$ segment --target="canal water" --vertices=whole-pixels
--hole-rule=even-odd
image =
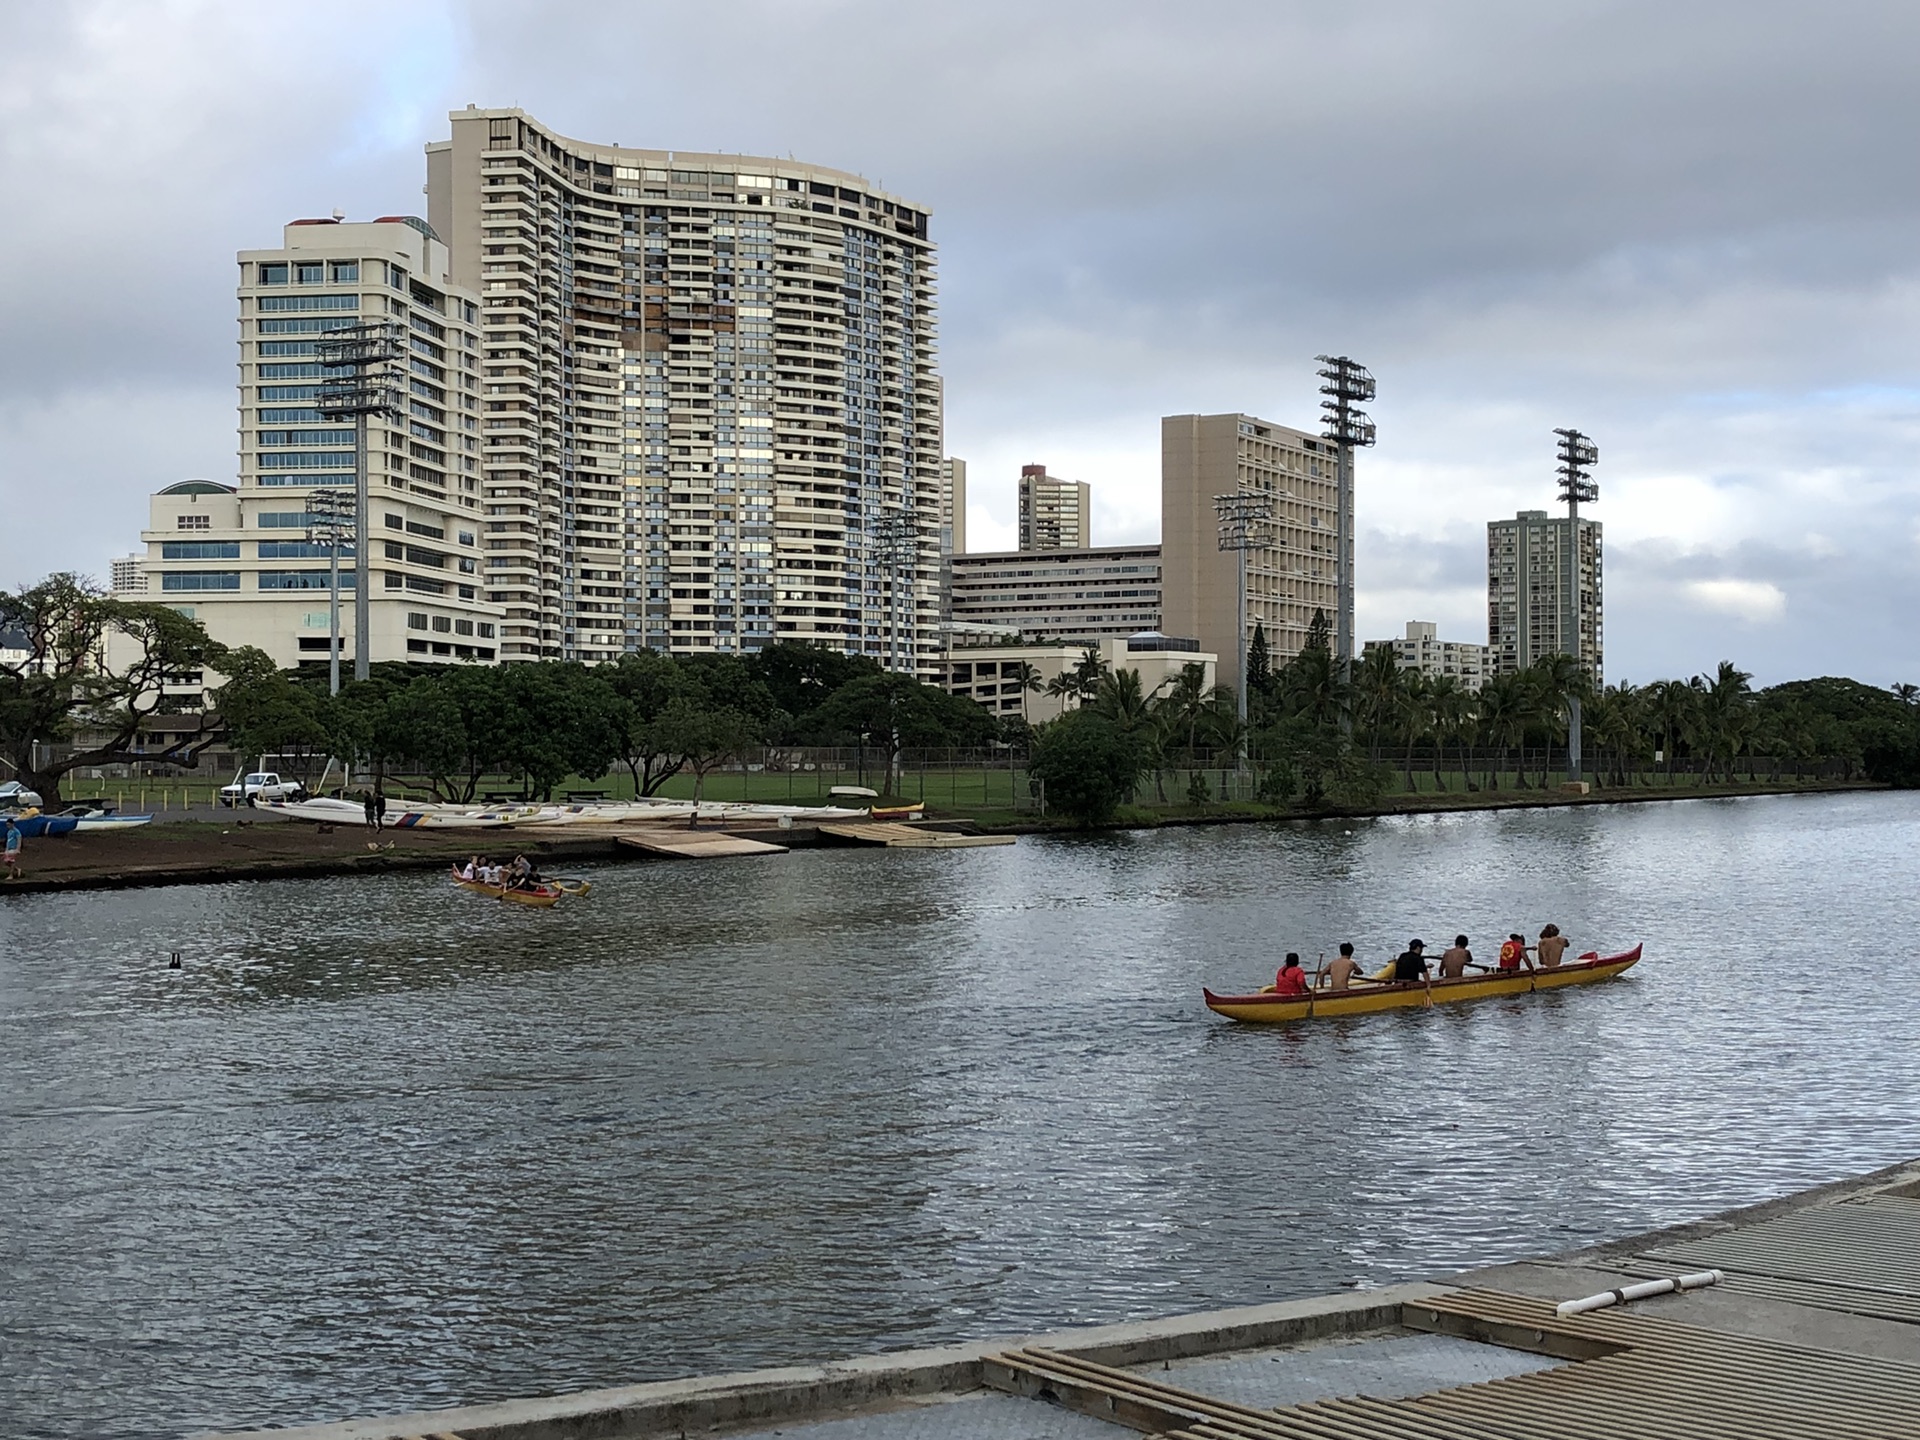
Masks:
[[[422,875],[4,899],[0,907],[0,1424],[7,1436],[128,1437],[328,1418],[646,1380],[1386,1284],[1635,1232],[1920,1154],[1919,794],[1855,794],[1126,834],[954,852],[798,852],[780,858],[602,867],[590,898],[547,912],[507,910]],[[1584,950],[1648,946],[1629,978],[1589,990],[1281,1029],[1231,1026],[1203,1010],[1199,987],[1254,988],[1290,946],[1312,959],[1350,937],[1368,960],[1465,930],[1485,957],[1506,931],[1553,920]]]

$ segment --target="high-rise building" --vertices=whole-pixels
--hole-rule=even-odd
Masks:
[[[1440,640],[1434,622],[1408,621],[1403,638],[1366,642],[1365,651],[1384,648],[1392,652],[1400,669],[1419,673],[1431,679],[1452,678],[1465,690],[1479,692],[1485,677],[1488,657],[1487,647],[1478,643]]]
[[[1538,510],[1519,512],[1515,518],[1488,523],[1488,622],[1489,674],[1521,670],[1547,654],[1574,654],[1574,625],[1578,624],[1578,653],[1582,664],[1597,686],[1603,678],[1602,569],[1602,527],[1599,521],[1555,516]]]
[[[1087,482],[1066,480],[1048,475],[1044,463],[1022,466],[1018,491],[1018,544],[1021,551],[1084,549],[1092,546],[1090,512],[1090,487]]]
[[[1263,627],[1274,664],[1284,663],[1302,648],[1316,611],[1336,623],[1337,458],[1334,445],[1312,434],[1243,414],[1166,416],[1162,423],[1162,630],[1197,637],[1201,648],[1219,654],[1219,682],[1237,689],[1242,685],[1246,652],[1256,627]],[[1252,547],[1246,551],[1245,626],[1239,637],[1238,556],[1221,550],[1216,498],[1246,494],[1272,503],[1272,522],[1251,528]]]
[[[949,457],[942,462],[939,542],[941,555],[965,554],[967,548],[966,537],[967,467],[964,459]]]
[[[676,653],[749,651],[776,640],[810,641],[931,674],[938,657],[941,395],[935,357],[935,256],[925,207],[878,190],[857,175],[790,160],[629,148],[569,140],[514,109],[454,111],[451,140],[428,146],[429,216],[453,246],[455,277],[482,294],[487,395],[484,437],[488,591],[505,609],[503,657],[602,660],[645,646]]]
[[[144,567],[147,556],[136,554],[116,558],[111,561],[111,593],[117,597],[143,596],[148,588]]]
[[[1025,552],[976,553],[949,557],[950,617],[955,626],[978,632],[1016,633],[1024,640],[1086,642],[1160,629],[1161,604],[1161,547],[1148,545]]]
[[[398,323],[407,338],[402,418],[368,418],[370,660],[492,661],[500,612],[484,595],[481,573],[480,353],[478,297],[449,282],[447,248],[422,219],[392,215],[375,221],[296,220],[285,227],[280,248],[239,251],[240,436],[238,487],[198,480],[168,487],[153,498],[143,566],[151,593],[201,620],[216,641],[259,646],[283,665],[327,656],[330,571],[327,547],[309,541],[306,498],[318,488],[355,486],[356,435],[353,423],[322,415],[315,403],[325,372],[316,357],[316,340],[329,331],[376,319]],[[343,651],[354,653],[351,554],[341,574]]]

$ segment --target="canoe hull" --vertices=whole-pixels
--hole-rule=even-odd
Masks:
[[[543,885],[535,890],[495,886],[467,879],[455,871],[450,873],[450,878],[457,887],[509,903],[538,908],[548,908],[558,903],[564,892],[555,886]]]
[[[1366,986],[1341,992],[1323,990],[1307,997],[1261,994],[1228,996],[1202,990],[1209,1010],[1241,1022],[1268,1024],[1369,1014],[1400,1009],[1427,1007],[1430,987],[1421,982]],[[1618,977],[1640,960],[1643,947],[1636,946],[1630,951],[1527,973],[1480,975],[1433,982],[1430,988],[1432,1005],[1450,1004],[1530,994],[1535,991],[1598,983]]]

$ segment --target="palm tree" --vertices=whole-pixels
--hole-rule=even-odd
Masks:
[[[1349,712],[1352,690],[1341,679],[1338,665],[1324,646],[1311,644],[1301,650],[1279,674],[1279,684],[1284,704],[1289,712],[1306,717],[1318,727],[1338,726]]]
[[[1434,741],[1432,773],[1438,790],[1448,789],[1443,772],[1444,749],[1447,740],[1458,734],[1467,707],[1468,695],[1456,676],[1442,675],[1426,681],[1426,700]]]
[[[1101,682],[1108,672],[1108,666],[1096,647],[1088,645],[1071,673],[1075,682],[1078,697],[1083,703],[1092,700],[1099,692]]]
[[[1197,746],[1198,732],[1209,693],[1205,666],[1197,661],[1185,664],[1173,680],[1165,700],[1175,725],[1186,730],[1187,738],[1187,758],[1191,765]]]
[[[1901,703],[1910,706],[1920,705],[1920,685],[1903,682],[1892,684],[1890,690]]]
[[[1480,720],[1488,738],[1490,751],[1487,761],[1486,788],[1498,790],[1498,767],[1503,761],[1507,750],[1523,738],[1534,708],[1530,687],[1521,672],[1506,672],[1486,681],[1480,693]],[[1524,770],[1518,776],[1521,787],[1525,788]]]
[[[1027,705],[1028,694],[1042,692],[1046,686],[1038,667],[1029,661],[1022,660],[1014,663],[1011,669],[1011,676],[1019,686],[1023,722],[1030,724]],[[1009,673],[1003,669],[1003,675]]]
[[[1404,770],[1407,793],[1416,793],[1413,775],[1413,751],[1417,739],[1431,728],[1434,714],[1432,681],[1420,670],[1403,671],[1397,694],[1397,716],[1405,736]]]
[[[1670,788],[1674,783],[1674,766],[1675,750],[1679,739],[1689,728],[1695,703],[1695,695],[1689,683],[1677,680],[1664,680],[1651,683],[1646,690],[1649,718],[1658,729],[1663,741],[1663,761]]]
[[[1383,730],[1397,713],[1404,677],[1394,650],[1385,644],[1368,648],[1354,674],[1353,683],[1360,710],[1360,718],[1370,732],[1370,758],[1378,762]]]
[[[1146,726],[1149,716],[1149,703],[1143,691],[1140,670],[1122,668],[1102,675],[1095,695],[1090,703],[1090,708],[1113,722],[1122,730],[1130,732]]]
[[[1733,778],[1733,760],[1748,733],[1748,713],[1751,700],[1750,673],[1739,670],[1732,662],[1722,660],[1712,680],[1703,675],[1693,677],[1688,683],[1701,703],[1696,722],[1708,745],[1706,777],[1710,783],[1714,773],[1716,757],[1725,754],[1729,784]]]
[[[1572,705],[1577,700],[1586,699],[1590,689],[1586,671],[1572,656],[1562,653],[1541,656],[1529,668],[1528,673],[1535,702],[1535,718],[1545,726],[1550,740],[1542,750],[1540,786],[1543,790],[1547,786],[1552,734],[1570,722]],[[1570,774],[1569,779],[1581,778]]]

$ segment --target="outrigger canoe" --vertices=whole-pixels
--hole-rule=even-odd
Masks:
[[[558,886],[544,883],[527,887],[499,886],[466,878],[456,870],[450,870],[450,877],[458,887],[496,898],[509,903],[544,908],[557,904],[565,892]]]
[[[1526,994],[1534,991],[1597,983],[1618,977],[1640,960],[1643,948],[1637,944],[1631,951],[1603,957],[1591,952],[1559,967],[1471,975],[1449,980],[1358,984],[1345,991],[1320,990],[1305,996],[1283,996],[1275,994],[1221,995],[1202,989],[1208,1009],[1231,1019],[1255,1023],[1275,1023],[1366,1014],[1404,1008],[1439,1005]]]

